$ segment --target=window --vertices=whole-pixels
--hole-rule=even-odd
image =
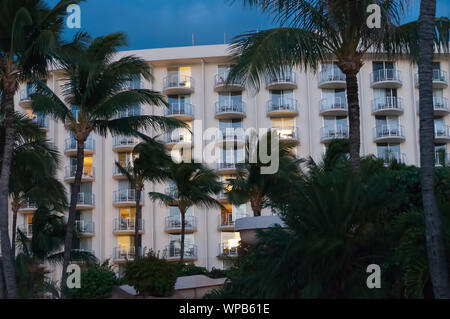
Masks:
[[[398,116],[376,116],[376,127],[379,128],[385,128],[383,127],[390,128],[398,128],[399,126],[399,120]]]
[[[393,70],[397,67],[395,67],[395,63],[391,61],[374,61],[373,64],[373,70],[374,72],[379,70],[390,69],[388,70]]]
[[[170,234],[169,237],[169,256],[180,256],[181,248],[181,235],[177,234]],[[194,241],[194,235],[192,234],[186,234],[184,243],[185,249],[185,256],[190,256],[188,255],[194,256],[195,254]]]
[[[324,126],[326,131],[329,132],[340,132],[347,131],[348,129],[348,125],[347,116],[325,116],[324,119]]]
[[[444,117],[435,117],[434,122],[435,131],[437,135],[445,135],[446,133],[446,127],[444,119]]]
[[[277,109],[288,109],[293,106],[293,90],[272,90],[270,93],[270,98],[272,109],[276,108]]]
[[[185,67],[169,67],[168,70],[168,78],[169,84],[168,82],[169,87],[185,87],[190,88],[191,86],[191,69],[190,65]]]
[[[221,159],[222,163],[232,164],[241,163],[245,161],[245,150],[242,148],[236,148],[235,146],[234,150],[232,147],[231,149],[227,148],[221,149]]]
[[[346,94],[346,90],[344,89],[323,89],[322,91],[322,95],[323,99],[327,100],[329,106],[335,106],[333,105],[339,106],[345,104],[346,104],[347,99]]]
[[[220,92],[218,98],[219,96],[219,111],[242,111],[242,96],[241,92]]]

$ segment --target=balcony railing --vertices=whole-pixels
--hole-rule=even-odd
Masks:
[[[189,132],[178,129],[176,131],[168,133],[165,136],[165,142],[168,143],[192,143],[192,134]]]
[[[394,161],[399,162],[397,163],[405,164],[406,162],[406,154],[398,152],[388,152],[390,151],[383,153],[378,155],[377,157],[383,160],[385,164],[388,164]]]
[[[448,99],[444,97],[433,97],[433,104],[434,110],[444,110],[449,111],[448,103]]]
[[[287,126],[285,127],[272,127],[276,132],[280,140],[298,140],[299,138],[299,131],[297,127],[293,127]]]
[[[181,248],[174,245],[168,245],[164,250],[163,254],[164,258],[169,259],[177,259],[181,257]],[[196,245],[185,245],[184,250],[184,258],[187,259],[197,259],[198,253],[197,255],[197,250],[198,250]]]
[[[381,69],[374,72],[372,72],[370,76],[371,84],[373,84],[381,82],[401,82],[401,72],[396,69]]]
[[[338,68],[332,67],[334,68],[329,68],[325,69],[320,72],[319,83],[320,84],[322,84],[328,82],[332,82],[341,81],[345,82],[346,81],[346,77],[344,73]]]
[[[372,101],[372,111],[373,113],[384,110],[399,110],[403,111],[404,107],[403,103],[403,99],[399,97],[387,96],[385,97],[380,97],[373,100]]]
[[[95,204],[95,198],[94,194],[90,193],[88,193],[80,192],[78,195],[77,205],[88,206],[94,206]]]
[[[32,237],[32,224],[26,224],[28,225],[19,226],[18,228],[24,235],[28,237]]]
[[[432,72],[432,80],[434,84],[444,83],[444,88],[447,84],[448,86],[448,77],[447,72],[439,69],[433,69]],[[419,77],[417,72],[415,75],[415,83],[417,87],[419,84]]]
[[[450,163],[450,154],[443,151],[436,151],[435,154],[435,165],[438,166],[448,166]]]
[[[119,111],[116,116],[115,118],[133,117],[137,116],[141,116],[143,113],[142,108],[139,106],[134,106],[136,107],[131,107],[125,110]]]
[[[216,115],[220,113],[241,113],[245,114],[245,103],[241,101],[224,101],[220,102],[216,102],[215,106],[216,114]]]
[[[20,102],[27,101],[31,100],[31,95],[35,93],[35,91],[36,91],[34,86],[33,86],[26,89],[21,90],[19,94]]]
[[[267,108],[269,113],[272,112],[288,111],[293,112],[298,112],[298,102],[296,99],[288,98],[281,98],[279,99],[273,100],[269,100],[267,103]]]
[[[115,247],[113,250],[113,260],[115,261],[119,261],[134,260],[135,256],[135,247],[127,247],[121,246],[123,247]],[[145,253],[145,250],[141,246],[140,250],[140,254],[142,257]]]
[[[113,195],[113,199],[114,203],[134,202],[136,201],[136,190],[134,189],[124,189],[120,190],[114,191]],[[140,201],[141,205],[144,201],[144,197],[142,193],[141,194]]]
[[[236,79],[232,81],[228,81],[229,72],[224,72],[216,75],[214,79],[214,87],[216,88],[225,86],[242,87],[243,87],[243,80],[241,79]]]
[[[226,243],[223,243],[219,244],[219,257],[224,258],[233,258],[238,256],[238,246],[235,246],[233,247]]]
[[[291,71],[279,72],[276,76],[270,75],[266,76],[266,86],[270,86],[276,84],[285,84],[283,83],[290,84],[296,84],[296,76],[295,72]]]
[[[41,128],[47,129],[48,127],[48,122],[47,117],[43,116],[37,116],[32,119],[32,122]]]
[[[237,141],[244,142],[245,140],[245,133],[243,129],[244,128],[234,128],[236,129],[230,128],[222,129],[220,129],[220,133],[217,137],[218,142],[239,142]]]
[[[330,98],[325,98],[321,100],[320,101],[320,112],[325,112],[334,110],[339,111],[337,110],[347,111],[348,109],[347,103],[347,99],[342,97],[334,97]]]
[[[91,221],[80,220],[76,220],[75,223],[75,227],[77,232],[81,234],[95,234],[95,223]]]
[[[321,138],[322,141],[326,140],[337,139],[345,139],[349,137],[349,131],[348,126],[342,125],[338,125],[334,127],[327,127],[321,128],[320,132]]]
[[[183,88],[190,89],[194,87],[194,80],[191,76],[181,75],[176,74],[174,75],[170,75],[164,78],[163,81],[163,89],[165,90],[175,88]]]
[[[144,230],[145,222],[143,219],[137,221],[137,223],[136,224],[136,219],[132,218],[126,218],[120,219],[118,218],[113,220],[113,231],[116,232],[133,232],[136,230],[136,226],[138,227],[138,231],[142,231]]]
[[[374,135],[375,139],[382,138],[394,137],[403,138],[405,137],[404,132],[404,127],[400,125],[381,125],[374,128]]]
[[[77,150],[77,141],[74,139],[69,138],[71,139],[65,139],[65,149],[66,153],[68,151]],[[84,150],[87,151],[95,151],[95,142],[93,139],[89,139],[85,141],[84,146]]]
[[[435,130],[435,138],[443,138],[447,139],[450,138],[450,126],[442,126],[440,127],[436,127]]]
[[[94,179],[95,177],[95,168],[93,167],[83,167],[82,176],[82,178],[87,179]],[[65,169],[65,177],[66,179],[70,179],[75,178],[76,172],[76,166],[66,166]]]
[[[194,116],[193,106],[189,103],[185,103],[173,102],[174,103],[170,103],[169,107],[165,109],[165,115],[168,116],[175,116],[179,115],[190,116]]]
[[[217,170],[233,170],[237,168],[236,163],[231,163],[225,162],[223,163],[217,163]]]
[[[128,162],[120,161],[119,164],[129,172],[131,172],[132,168],[132,166],[133,162],[129,161]],[[113,175],[116,176],[123,175],[122,173],[116,165],[114,163],[113,170]]]
[[[37,204],[38,203],[34,202],[27,201],[21,205],[19,210],[37,210]]]
[[[165,230],[168,231],[181,230],[182,223],[181,222],[181,217],[175,217],[169,216],[165,218]],[[197,226],[196,224],[196,220],[195,216],[186,216],[185,221],[185,229],[191,230],[195,230]]]
[[[128,146],[133,147],[140,143],[140,139],[136,137],[132,136],[115,136],[114,139],[114,143],[113,145],[115,148],[120,147],[124,147]]]

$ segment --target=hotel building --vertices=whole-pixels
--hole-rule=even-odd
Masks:
[[[226,128],[276,128],[280,138],[297,141],[296,153],[301,157],[320,160],[328,143],[335,139],[348,138],[348,120],[345,77],[333,62],[322,64],[316,74],[310,70],[287,70],[278,77],[265,79],[258,92],[253,92],[240,83],[225,83],[231,62],[227,44],[128,51],[119,55],[135,55],[146,60],[153,69],[154,79],[152,83],[142,80],[129,85],[135,88],[148,88],[167,94],[170,109],[146,105],[138,106],[122,114],[156,114],[181,119],[190,125],[193,131],[203,131],[207,128],[219,128],[223,133],[223,141],[232,140],[232,148],[218,140],[215,146],[223,160],[212,165],[224,181],[235,173],[235,163],[242,157],[244,142],[242,137],[226,133]],[[115,167],[115,161],[125,164],[133,158],[133,148],[140,141],[134,137],[110,136],[103,138],[94,134],[86,142],[83,178],[77,206],[77,225],[80,235],[73,248],[93,252],[101,261],[108,259],[120,266],[125,260],[134,258],[134,229],[139,226],[142,236],[142,246],[157,252],[169,260],[176,261],[180,256],[179,242],[181,229],[180,216],[177,207],[166,207],[149,199],[148,191],[169,192],[174,188],[169,184],[146,184],[142,200],[142,221],[135,221],[135,192],[125,178]],[[409,165],[419,165],[419,134],[417,66],[406,60],[395,61],[376,59],[368,55],[358,76],[361,119],[361,156],[372,154],[387,160],[393,157]],[[236,247],[239,241],[239,234],[234,232],[234,220],[252,213],[249,205],[235,206],[228,204],[222,194],[217,198],[226,206],[226,210],[192,207],[188,213],[186,224],[185,260],[210,269],[227,267],[237,253]],[[436,165],[449,163],[450,123],[448,99],[450,95],[448,79],[450,64],[448,55],[440,54],[435,56],[433,68],[433,97],[435,118],[436,154]],[[66,183],[68,194],[74,180],[76,144],[61,123],[32,113],[29,97],[32,88],[23,83],[17,97],[16,109],[29,115],[47,130],[49,139],[56,145],[63,156],[63,166],[57,176]],[[193,138],[187,129],[161,136],[169,150],[180,142],[188,154],[193,146]],[[35,204],[29,203],[20,209],[18,224],[31,237],[31,227]],[[52,70],[46,83],[55,93],[60,94],[60,73]],[[76,114],[76,106],[67,105]],[[267,208],[262,214],[272,214]],[[158,132],[146,132],[153,135]]]

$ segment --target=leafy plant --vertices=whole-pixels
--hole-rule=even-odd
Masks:
[[[116,276],[114,272],[108,264],[107,260],[104,264],[92,264],[87,266],[81,273],[81,288],[73,290],[72,298],[77,299],[105,299],[110,297],[112,292],[113,286],[117,283]]]
[[[167,297],[173,295],[177,276],[177,269],[173,264],[161,258],[151,250],[147,255],[134,261],[127,262],[124,267],[124,280],[129,284],[135,288],[138,293],[144,296]]]

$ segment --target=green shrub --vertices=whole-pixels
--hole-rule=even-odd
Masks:
[[[136,289],[139,294],[144,296],[167,297],[173,295],[177,276],[177,268],[171,263],[161,258],[153,252],[151,251],[146,255],[134,261],[127,262],[124,267],[124,280]]]
[[[108,265],[109,261],[107,261],[101,265],[97,264],[89,265],[81,271],[81,288],[77,289],[73,289],[71,292],[72,298],[77,299],[106,299],[110,297],[112,292],[113,287],[116,283],[116,277],[114,271]]]
[[[177,265],[178,271],[178,277],[190,276],[195,275],[204,275],[208,276],[209,274],[208,270],[204,267],[200,267],[195,265],[195,264],[190,263],[190,264]]]

